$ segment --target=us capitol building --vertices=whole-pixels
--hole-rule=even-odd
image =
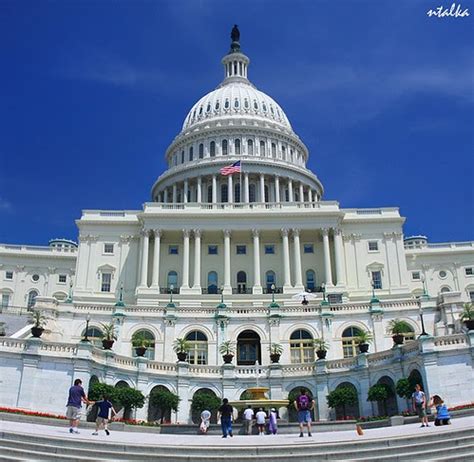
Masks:
[[[474,300],[474,242],[430,244],[424,236],[403,238],[404,219],[396,208],[344,209],[335,201],[325,201],[323,183],[307,166],[310,154],[278,103],[253,85],[248,78],[250,59],[241,51],[238,30],[233,30],[230,52],[223,57],[224,79],[217,87],[194,104],[184,119],[182,129],[165,152],[168,169],[158,177],[151,189],[151,200],[139,210],[85,210],[78,221],[79,243],[55,238],[48,247],[0,245],[1,321],[5,322],[6,335],[0,338],[0,405],[63,414],[67,390],[75,378],[81,378],[86,386],[93,380],[139,388],[147,397],[155,387],[165,387],[181,397],[180,407],[171,419],[177,422],[190,422],[192,395],[205,391],[235,401],[258,380],[273,399],[286,399],[290,391],[306,386],[317,400],[316,419],[324,420],[337,417],[327,405],[326,394],[342,384],[354,386],[360,399],[351,415],[378,415],[377,406],[367,401],[367,389],[378,382],[394,387],[398,379],[411,376],[422,382],[427,392],[440,394],[450,406],[470,402],[474,395],[474,332],[468,332],[458,317],[464,303]],[[38,309],[48,317],[41,339],[31,339],[31,326],[19,312]],[[396,318],[408,323],[404,344],[395,347],[387,325]],[[104,324],[114,323],[117,338],[111,350],[102,350],[101,335]],[[140,330],[151,343],[144,357],[137,357],[130,338]],[[188,339],[190,350],[186,361],[177,361],[172,342],[178,338]],[[224,365],[218,347],[228,339],[237,347],[232,363]],[[367,353],[359,353],[356,336],[367,330],[374,336]],[[328,343],[327,358],[317,360],[312,341],[319,338]],[[406,400],[393,396],[388,404],[392,413],[407,409]],[[269,345],[279,343],[283,349],[279,363],[270,361]],[[148,403],[136,412],[137,419],[149,419],[154,411]],[[235,174],[222,175],[220,169],[232,166]]]

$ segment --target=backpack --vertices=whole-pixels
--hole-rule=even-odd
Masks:
[[[308,396],[306,395],[300,395],[298,398],[298,409],[301,410],[308,410],[310,405],[310,400]]]

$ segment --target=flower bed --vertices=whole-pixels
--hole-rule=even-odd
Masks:
[[[474,403],[468,403],[470,404],[466,404],[452,407],[449,408],[449,411],[455,411],[459,410],[468,409],[474,408]]]
[[[49,413],[33,411],[26,410],[22,409],[12,408],[0,407],[0,412],[2,412],[14,414],[18,414],[30,416],[41,417],[53,418],[57,419],[66,420],[68,419],[63,415],[58,415]]]

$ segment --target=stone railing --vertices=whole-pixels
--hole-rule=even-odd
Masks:
[[[392,350],[387,350],[389,351],[385,351],[374,353],[366,356],[369,364],[372,365],[378,364],[390,361],[394,358],[394,354]]]
[[[348,369],[357,366],[357,359],[358,358],[355,357],[351,358],[344,358],[326,361],[326,368],[331,370],[336,369]]]
[[[47,343],[43,342],[40,347],[40,352],[54,353],[55,356],[59,355],[64,356],[72,355],[76,355],[78,347],[77,344],[62,343],[50,342]]]
[[[146,363],[146,367],[147,371],[153,373],[157,373],[171,375],[176,375],[177,365],[178,364],[167,363],[163,363],[152,361],[150,361]]]
[[[0,349],[4,351],[15,351],[20,352],[24,350],[25,348],[26,340],[22,339],[19,339],[7,337],[5,338],[0,338]]]
[[[210,376],[219,376],[219,378],[222,374],[222,368],[221,366],[199,365],[190,365],[189,368],[189,373],[191,374]]]
[[[288,365],[284,365],[281,367],[283,375],[284,376],[295,376],[308,375],[312,375],[314,370],[314,364],[300,364]]]
[[[438,337],[434,337],[434,344],[438,349],[442,349],[447,348],[454,346],[456,347],[461,346],[467,343],[466,335],[462,334],[451,335]]]

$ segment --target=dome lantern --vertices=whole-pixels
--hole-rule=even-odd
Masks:
[[[231,34],[231,39],[232,39],[230,51],[222,60],[222,64],[224,65],[224,80],[222,84],[223,85],[237,81],[244,81],[248,84],[247,76],[247,72],[250,61],[248,57],[241,52],[240,47],[240,33],[237,25],[234,25]]]

